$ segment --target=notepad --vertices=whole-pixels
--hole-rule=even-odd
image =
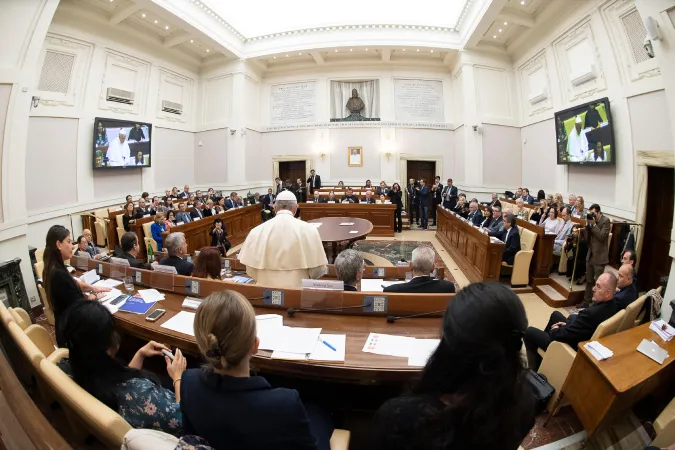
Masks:
[[[147,289],[145,290],[138,290],[139,294],[145,302],[154,302],[166,299],[164,295],[155,289]]]
[[[256,326],[257,336],[259,339],[259,349],[264,350],[273,350],[278,336],[281,334],[283,326],[283,316],[276,314],[256,315]]]
[[[305,354],[313,352],[317,340],[321,332],[321,328],[288,327],[284,326],[278,336],[278,340],[276,341],[272,350],[284,352]]]
[[[161,327],[184,334],[191,336],[194,336],[194,321],[195,313],[189,312],[181,311],[161,325]]]
[[[649,329],[657,333],[663,340],[667,342],[671,340],[675,335],[675,329],[664,321],[663,319],[659,319],[651,322]]]
[[[348,233],[353,234],[359,233],[358,232],[358,230],[352,230]]]
[[[110,279],[100,280],[93,284],[98,287],[104,287],[113,288],[118,286],[122,284],[124,282],[115,279],[109,278]]]
[[[95,283],[100,279],[99,275],[96,272],[96,270],[90,270],[81,275],[79,279],[83,282],[89,284],[93,285]]]
[[[440,339],[414,339],[414,340],[410,348],[410,353],[408,356],[408,366],[425,366],[427,362],[440,343]]]
[[[362,350],[363,352],[384,355],[402,357],[409,357],[411,348],[413,344],[414,338],[375,333],[370,333]]]
[[[142,299],[137,297],[131,297],[118,309],[121,311],[144,315],[153,307],[156,302],[146,302]]]
[[[274,351],[271,356],[272,359],[279,359],[299,361],[309,361],[329,363],[339,363],[345,361],[346,335],[331,335],[321,334],[315,345],[314,350],[308,354],[292,353],[288,352]],[[336,350],[334,350],[324,343],[325,341]]]
[[[355,224],[352,222],[347,222],[343,223],[340,223],[340,226],[352,226]]]

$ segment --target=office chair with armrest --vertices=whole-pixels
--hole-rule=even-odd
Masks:
[[[96,242],[95,244],[100,247],[105,247],[107,243],[106,240],[105,221],[101,220],[97,220],[94,224],[95,230]]]
[[[33,323],[28,313],[24,309],[16,307],[18,308],[9,308],[9,313],[13,316],[14,320],[21,329],[24,330],[29,327]]]
[[[529,282],[529,269],[533,254],[533,249],[537,238],[537,234],[531,231],[521,227],[519,229],[521,250],[517,252],[514,258],[514,264],[510,265],[505,262],[502,262],[502,267],[511,268],[511,285],[527,285]]]
[[[661,413],[653,423],[654,429],[657,435],[651,445],[658,448],[664,448],[675,443],[675,397]]]
[[[118,243],[121,247],[121,238],[124,234],[125,232],[124,228],[119,227],[115,230],[117,231],[118,239]]]
[[[643,306],[646,299],[647,299],[647,295],[645,294],[634,301],[625,308],[626,313],[621,323],[618,328],[617,332],[625,331],[634,327],[636,324],[637,317]]]
[[[47,295],[46,291],[42,283],[37,285],[41,297],[43,301],[43,305],[44,313],[46,317],[49,324],[53,326],[55,325],[55,319],[52,305],[50,300]]]
[[[37,260],[39,261],[34,264],[34,269],[38,279],[42,279],[42,277],[44,270],[44,262],[41,260]]]
[[[25,333],[46,358],[53,354],[57,350],[48,331],[45,328],[38,324],[33,324],[24,330]]]
[[[3,325],[3,326],[7,327],[10,322],[15,322],[15,320],[13,316],[3,302],[0,301],[0,321]]]
[[[549,402],[546,409],[549,411],[555,406],[557,395],[561,390],[568,375],[577,352],[570,345],[557,341],[552,341],[545,352],[541,349],[537,350],[543,359],[539,368],[538,372],[546,376],[549,382],[554,388],[556,393]],[[602,337],[615,333],[624,317],[626,312],[622,310],[600,324],[596,329],[590,340],[596,340]],[[555,414],[560,407],[567,403],[563,400],[553,412]]]

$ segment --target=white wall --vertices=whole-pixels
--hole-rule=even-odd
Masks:
[[[484,158],[483,173],[483,177],[486,186],[512,186],[521,185],[522,162],[521,161],[521,129],[516,127],[485,124],[482,130],[483,158]]]
[[[633,145],[636,151],[644,150],[647,151],[661,151],[672,152],[675,148],[673,144],[673,137],[671,121],[666,98],[665,90],[659,90],[628,98],[628,105],[630,116]]]
[[[556,151],[556,141],[554,123],[553,119],[549,119],[526,126],[521,129],[522,149],[522,160],[524,164],[522,172],[522,185],[535,192],[541,189],[547,193],[556,193],[556,187],[562,182],[557,179],[559,171],[555,170],[557,162]],[[572,187],[574,193],[582,195],[576,188]]]

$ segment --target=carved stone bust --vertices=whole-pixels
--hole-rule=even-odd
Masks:
[[[357,88],[352,89],[352,97],[348,101],[346,105],[347,109],[353,114],[358,113],[365,108],[365,104],[358,96]]]

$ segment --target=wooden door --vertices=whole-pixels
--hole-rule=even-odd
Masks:
[[[424,179],[426,184],[429,188],[429,202],[428,204],[429,212],[428,216],[430,220],[434,217],[436,212],[433,208],[433,196],[431,191],[431,187],[434,182],[436,174],[436,163],[433,161],[421,161],[407,160],[407,176],[405,180],[402,180],[404,184],[401,189],[405,189],[408,183],[410,178],[414,178],[418,183],[420,179]]]
[[[295,186],[297,178],[301,178],[305,184],[306,178],[306,170],[305,161],[283,161],[279,163],[279,176],[284,183],[290,179],[291,183]]]
[[[660,278],[669,275],[672,259],[669,255],[670,241],[670,234],[673,224],[673,215],[675,170],[671,168],[648,167],[647,206],[647,213],[643,231],[644,237],[638,274],[640,289],[647,290],[660,286]]]

